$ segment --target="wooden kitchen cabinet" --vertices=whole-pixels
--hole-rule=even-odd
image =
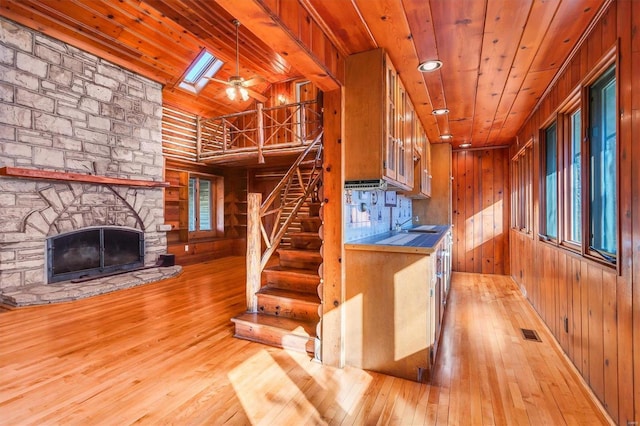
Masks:
[[[438,274],[438,259],[442,251],[444,239],[437,243],[432,252],[428,254],[415,250],[385,246],[358,246],[354,244],[345,246],[346,293],[345,310],[345,344],[346,364],[359,368],[371,370],[415,381],[428,381],[435,358],[444,305],[444,292],[442,276]]]
[[[419,223],[451,225],[452,221],[453,208],[452,199],[452,152],[451,145],[447,143],[439,143],[430,145],[432,156],[432,167],[430,173],[432,176],[432,185],[429,199],[415,199],[412,205],[413,215],[419,216]]]
[[[411,130],[413,142],[413,166],[414,170],[412,178],[413,180],[413,187],[410,191],[404,192],[404,195],[414,199],[425,199],[431,197],[431,144],[427,138],[423,126],[412,111],[413,117],[413,125]]]
[[[426,133],[421,123],[418,122],[418,138],[423,142],[422,157],[422,161],[419,178],[420,182],[420,187],[419,194],[423,195],[427,198],[431,196],[432,180],[431,170],[432,168],[431,143],[427,138]]]
[[[345,181],[365,181],[384,180],[392,189],[409,190],[413,187],[413,152],[412,143],[413,133],[409,130],[412,126],[413,115],[408,112],[413,108],[395,69],[382,48],[348,56],[346,63],[345,108]]]
[[[407,94],[402,82],[398,79],[396,87],[398,111],[396,115],[397,137],[397,167],[396,180],[407,187],[412,188],[414,183],[413,177],[413,109]]]

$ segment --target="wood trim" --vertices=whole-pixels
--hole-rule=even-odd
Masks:
[[[0,170],[0,176],[4,176],[31,179],[37,179],[63,181],[67,181],[113,185],[118,185],[142,187],[153,188],[162,188],[171,186],[169,182],[165,182],[141,180],[122,178],[116,178],[103,176],[89,175],[77,173],[50,171],[46,170],[32,169],[13,167],[2,167]]]

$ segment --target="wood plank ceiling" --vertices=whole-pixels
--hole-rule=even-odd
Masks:
[[[250,108],[250,102],[231,102],[225,97],[223,84],[210,83],[197,96],[176,88],[189,65],[205,47],[226,63],[216,77],[226,80],[235,73],[235,18],[240,19],[240,74],[246,78],[261,76],[265,81],[252,89],[266,93],[271,84],[302,77],[315,81],[306,62],[277,48],[250,30],[263,26],[283,25],[279,17],[304,10],[305,15],[290,21],[300,23],[313,19],[343,56],[379,47],[385,48],[398,71],[431,141],[439,143],[441,134],[452,133],[454,147],[469,141],[476,147],[503,145],[510,143],[576,43],[607,0],[302,0],[293,0],[236,0],[236,4],[226,0],[2,0],[0,14],[137,72],[164,85],[164,101],[189,112],[204,116],[222,115]],[[416,67],[421,61],[438,58],[445,64],[442,69],[430,74],[420,73]],[[238,2],[256,4],[272,17],[270,23],[242,11],[251,9],[238,6]],[[449,115],[434,117],[431,110],[447,107]],[[293,34],[300,29],[286,28]]]

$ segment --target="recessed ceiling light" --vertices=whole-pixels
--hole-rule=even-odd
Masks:
[[[437,70],[441,68],[443,64],[441,61],[437,60],[429,60],[419,64],[418,69],[419,71],[424,72],[432,72]]]
[[[449,113],[449,110],[446,108],[441,108],[437,109],[434,109],[432,112],[433,115],[444,115]]]
[[[443,134],[440,136],[442,140],[449,140],[453,138],[454,137],[450,134]]]
[[[461,148],[468,148],[472,146],[472,144],[470,143],[464,143],[459,146]]]

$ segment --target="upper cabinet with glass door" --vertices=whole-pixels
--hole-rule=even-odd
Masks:
[[[398,113],[396,114],[397,138],[397,147],[395,148],[397,153],[397,168],[396,179],[401,183],[411,188],[414,184],[413,175],[413,144],[414,110],[402,82],[398,80],[397,89],[397,97]]]
[[[410,130],[412,135],[413,157],[410,165],[413,169],[413,186],[412,190],[405,193],[405,195],[411,198],[422,199],[429,198],[431,194],[431,145],[426,136],[426,133],[415,112],[411,111],[412,118],[411,123],[412,125]]]
[[[349,56],[346,62],[345,107],[345,181],[366,180],[385,180],[391,189],[410,190],[413,186],[413,175],[412,118],[410,101],[394,67],[382,48]]]

